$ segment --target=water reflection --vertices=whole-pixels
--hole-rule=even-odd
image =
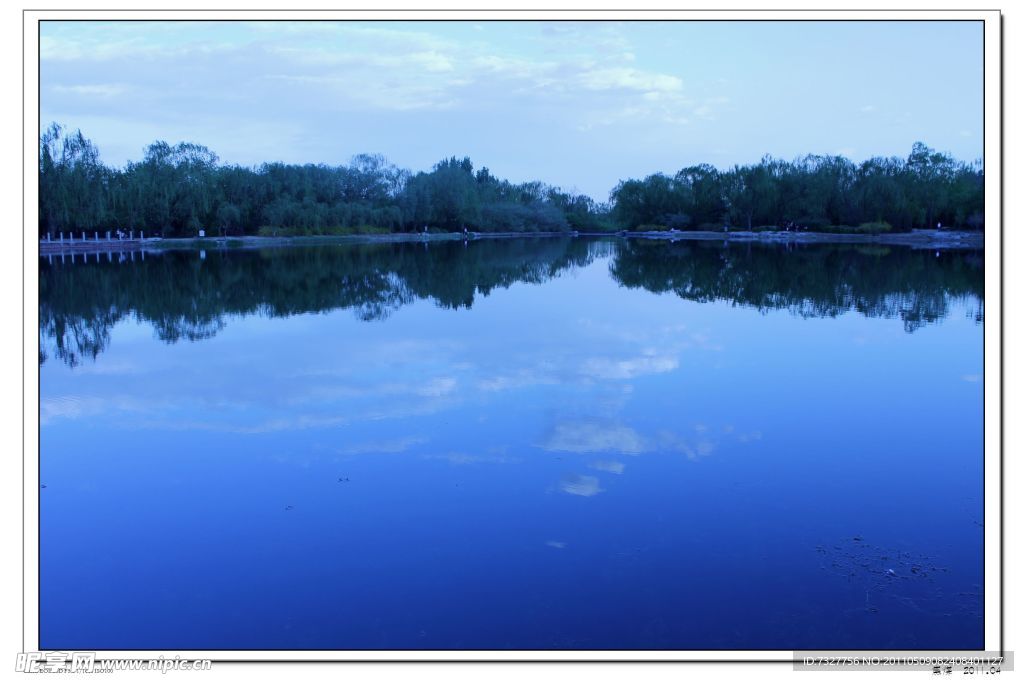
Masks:
[[[948,594],[979,592],[982,404],[982,269],[978,254],[818,246],[788,251],[774,247],[541,239],[462,244],[403,244],[224,252],[147,254],[145,262],[42,264],[40,335],[48,358],[40,365],[41,637],[52,649],[137,648],[716,648],[968,647],[980,640],[979,620],[953,617]],[[913,556],[889,573],[853,573],[853,559],[870,558],[872,571],[896,550]],[[855,535],[880,548],[877,556],[847,545]],[[127,539],[139,550],[110,552]]]
[[[651,242],[640,240],[520,239],[463,244],[435,243],[428,251],[413,243],[284,248],[261,251],[216,251],[201,259],[195,252],[169,252],[121,262],[99,259],[73,263],[45,258],[40,259],[40,363],[53,356],[74,367],[98,356],[110,343],[110,328],[130,316],[146,322],[164,342],[207,340],[222,331],[231,316],[256,315],[278,317],[348,308],[362,321],[380,321],[415,301],[426,299],[445,309],[470,308],[479,297],[520,282],[539,284],[610,255],[610,273],[620,285],[659,293],[668,292],[698,302],[725,301],[762,310],[785,308],[805,317],[835,316],[853,310],[870,317],[901,318],[908,333],[948,315],[953,300],[970,301],[969,314],[980,323],[983,319],[983,256],[975,252],[944,252],[938,259],[929,251],[874,246],[810,245],[789,248],[749,243],[727,246],[712,242]],[[675,369],[675,356],[649,352],[627,359],[592,358],[578,370],[598,378],[623,378]],[[491,378],[491,390],[532,381],[537,377],[508,375]],[[702,344],[708,340],[695,332],[687,342]]]
[[[621,424],[585,422],[559,423],[541,446],[549,451],[580,453],[596,453],[610,451],[621,452],[625,454],[638,454],[647,450],[648,446],[641,436],[633,429]]]
[[[618,461],[613,461],[599,460],[590,464],[590,467],[596,470],[621,475],[625,469],[625,464]]]
[[[574,474],[563,476],[560,485],[561,490],[568,494],[586,497],[590,497],[604,491],[600,486],[599,479],[593,476]]]
[[[678,242],[667,244],[631,240],[621,245],[611,269],[614,277],[625,286],[657,292],[672,292],[683,298],[700,302],[727,301],[764,310],[786,308],[805,317],[835,316],[853,309],[869,317],[901,318],[908,332],[947,316],[951,299],[973,298],[972,316],[980,323],[983,319],[983,254],[979,252],[943,252],[937,259],[931,251],[884,246],[821,245],[789,248],[751,243],[723,246],[710,242]]]

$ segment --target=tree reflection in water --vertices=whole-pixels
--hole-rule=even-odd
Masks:
[[[260,315],[275,317],[349,309],[366,322],[381,321],[403,306],[424,298],[445,309],[471,308],[476,298],[520,282],[539,284],[602,258],[610,258],[610,275],[622,286],[675,295],[697,302],[725,301],[766,311],[784,308],[804,317],[832,317],[852,310],[869,317],[900,318],[907,333],[946,317],[955,301],[964,300],[977,323],[984,320],[983,253],[976,251],[934,251],[871,245],[823,244],[783,246],[777,244],[552,238],[526,238],[468,242],[392,243],[211,251],[201,257],[194,251],[170,251],[119,263],[101,260],[71,265],[40,258],[40,364],[52,356],[73,367],[105,350],[113,326],[129,316],[151,325],[160,339],[169,343],[210,338],[224,328],[231,316]]]

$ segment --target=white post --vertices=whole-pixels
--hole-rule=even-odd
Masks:
[[[140,240],[144,240],[144,231],[141,231],[140,229]]]
[[[86,234],[83,230],[82,235],[82,241],[85,241],[86,239]]]
[[[49,231],[46,236],[46,237],[48,244],[51,240]]]
[[[98,232],[94,232],[94,240],[97,241],[98,241]]]
[[[69,240],[72,244],[73,242],[73,232],[69,232]]]
[[[129,240],[132,240],[133,238],[133,231],[130,231],[129,234]]]

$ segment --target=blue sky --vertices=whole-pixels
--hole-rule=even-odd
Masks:
[[[40,33],[41,125],[57,120],[95,140],[106,163],[118,166],[139,158],[152,140],[201,142],[215,151],[223,162],[251,165],[266,161],[344,163],[357,153],[374,152],[413,170],[427,169],[442,157],[470,155],[476,164],[513,181],[538,179],[604,200],[618,180],[705,162],[721,167],[756,161],[765,154],[789,159],[807,153],[841,153],[857,161],[876,155],[906,155],[917,139],[966,161],[982,156],[982,23],[976,22],[324,22],[43,22]]]

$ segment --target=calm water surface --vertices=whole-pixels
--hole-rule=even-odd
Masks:
[[[983,646],[982,575],[983,258],[981,253],[824,245],[798,247],[546,239],[189,252],[40,261],[41,647],[63,649],[588,649],[970,648]]]

